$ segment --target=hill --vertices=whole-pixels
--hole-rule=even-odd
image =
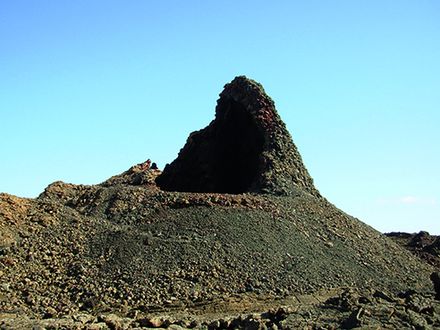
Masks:
[[[69,326],[100,324],[113,328],[125,319],[129,326],[169,326],[171,321],[155,323],[151,315],[170,313],[180,320],[196,315],[207,322],[174,322],[186,327],[207,326],[223,328],[219,315],[267,310],[254,324],[287,327],[289,323],[279,323],[292,317],[291,326],[304,319],[306,324],[321,324],[317,315],[314,323],[293,310],[277,310],[281,305],[298,306],[297,310],[326,317],[335,327],[366,322],[384,324],[384,316],[370,311],[369,317],[359,300],[391,309],[400,303],[404,311],[389,322],[401,325],[429,322],[440,325],[430,277],[434,269],[371,227],[341,211],[320,195],[303,163],[296,147],[276,111],[274,103],[265,93],[261,85],[245,77],[238,77],[225,86],[217,105],[215,119],[207,128],[191,134],[176,160],[160,171],[150,166],[150,162],[139,164],[101,184],[88,186],[54,182],[37,199],[26,199],[4,194],[0,195],[1,274],[0,303],[4,325],[14,327],[55,322],[60,326],[69,317]],[[244,328],[249,320],[241,319],[235,326]],[[429,319],[422,312],[429,307]],[[414,299],[423,302],[414,307]]]

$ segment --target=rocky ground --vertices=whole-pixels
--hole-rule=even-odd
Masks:
[[[222,194],[165,192],[158,189],[150,179],[161,172],[156,170],[138,171],[132,169],[97,186],[81,186],[57,182],[51,185],[36,200],[24,199],[5,194],[0,195],[1,268],[0,307],[3,328],[26,328],[36,325],[46,328],[122,329],[130,327],[265,328],[295,328],[302,326],[336,328],[360,325],[399,327],[438,325],[438,307],[429,277],[433,269],[370,227],[338,210],[329,203],[299,190],[295,196],[283,197],[249,194],[228,195]],[[138,177],[141,171],[146,179],[139,185]]]
[[[386,233],[385,235],[401,246],[413,253],[415,255],[434,267],[440,271],[440,236],[432,235],[425,231],[422,231],[418,233],[406,233],[398,232]]]
[[[370,329],[432,329],[440,327],[440,302],[429,295],[425,295],[412,291],[404,291],[395,296],[381,291],[367,291],[362,294],[356,289],[346,288],[324,292],[316,292],[312,295],[293,295],[283,298],[264,297],[251,294],[238,295],[233,297],[217,299],[209,302],[201,303],[185,309],[166,309],[148,313],[137,310],[127,313],[114,313],[110,310],[99,313],[82,312],[58,317],[47,316],[40,319],[30,318],[26,315],[10,313],[1,314],[1,329],[146,329],[160,328],[165,329],[351,329],[355,328]]]
[[[419,329],[440,327],[439,314],[440,277],[433,262],[427,263],[411,253],[426,256],[427,251],[438,251],[437,241],[427,242],[426,237],[410,238],[397,235],[387,237],[335,207],[320,195],[284,125],[276,112],[274,104],[259,84],[244,77],[237,77],[222,91],[216,110],[216,118],[207,128],[192,134],[176,160],[161,173],[150,161],[136,165],[100,184],[87,186],[56,182],[48,186],[38,198],[30,199],[0,193],[0,327],[7,329],[115,329],[138,328],[272,329],[403,328]],[[400,245],[409,239],[413,250],[409,251]]]

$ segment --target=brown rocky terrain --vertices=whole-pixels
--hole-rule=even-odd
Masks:
[[[425,231],[422,231],[418,233],[408,233],[398,232],[386,233],[385,235],[401,246],[408,250],[421,259],[425,261],[429,264],[433,266],[440,272],[440,236],[432,235]]]
[[[148,161],[96,185],[87,186],[56,182],[48,186],[37,199],[26,199],[0,193],[0,323],[2,328],[95,329],[155,328],[234,328],[257,329],[300,328],[329,329],[361,327],[386,328],[427,328],[440,326],[440,309],[430,277],[435,269],[369,226],[339,210],[320,195],[302,162],[300,155],[277,113],[273,102],[258,83],[244,77],[236,77],[220,95],[214,121],[206,128],[192,134],[176,160],[160,172]]]

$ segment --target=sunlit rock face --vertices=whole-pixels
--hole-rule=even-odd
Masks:
[[[319,193],[313,185],[313,181],[303,163],[301,157],[276,109],[273,101],[265,92],[260,84],[243,76],[239,76],[225,86],[217,102],[215,119],[204,129],[191,133],[186,143],[175,160],[166,166],[162,174],[155,181],[161,189],[171,191],[205,192],[228,193],[234,194],[247,192],[277,194],[287,195],[301,189],[319,197]]]

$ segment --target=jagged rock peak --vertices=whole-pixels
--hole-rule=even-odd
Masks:
[[[247,192],[260,193],[281,194],[286,195],[301,189],[319,198],[319,193],[313,185],[313,181],[303,163],[300,155],[285,125],[276,111],[274,102],[265,92],[262,85],[244,76],[238,76],[231,82],[226,84],[217,102],[215,119],[204,129],[191,133],[185,145],[180,151],[178,157],[170,164],[166,166],[163,172],[155,181],[162,190],[177,191],[232,193],[243,193]]]

